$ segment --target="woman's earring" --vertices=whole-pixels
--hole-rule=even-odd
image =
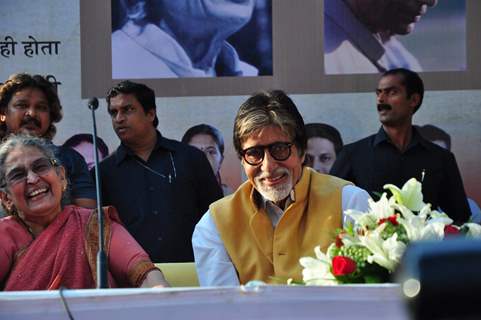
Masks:
[[[0,115],[0,122],[5,122],[6,120],[6,116],[4,115]]]

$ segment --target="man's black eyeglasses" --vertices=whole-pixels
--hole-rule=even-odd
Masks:
[[[269,153],[275,160],[280,161],[285,161],[290,157],[291,153],[291,148],[293,144],[288,142],[276,142],[271,144],[263,146],[261,145],[255,146],[242,150],[241,154],[244,160],[249,164],[255,166],[260,164],[263,162],[265,154],[265,149],[269,150]]]

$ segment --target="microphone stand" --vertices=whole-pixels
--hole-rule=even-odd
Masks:
[[[107,275],[107,264],[106,255],[104,249],[104,219],[102,206],[101,187],[101,182],[99,172],[99,161],[97,145],[97,133],[96,126],[95,111],[98,107],[98,99],[94,97],[89,100],[88,105],[92,115],[93,133],[94,162],[95,166],[94,173],[95,171],[96,195],[97,204],[98,224],[98,238],[99,246],[97,256],[97,289],[108,288]]]

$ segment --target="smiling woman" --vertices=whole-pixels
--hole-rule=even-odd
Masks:
[[[52,146],[41,139],[28,136],[10,136],[0,147],[0,195],[2,204],[10,216],[0,219],[0,288],[4,290],[44,290],[64,287],[72,289],[94,288],[96,280],[97,224],[94,210],[71,206],[62,206],[62,199],[67,187],[64,168],[55,157]],[[154,266],[145,252],[120,224],[115,208],[105,208],[105,239],[108,262],[109,287],[167,286],[160,271]]]

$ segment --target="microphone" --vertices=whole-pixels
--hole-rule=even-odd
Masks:
[[[96,193],[98,221],[98,238],[97,267],[97,288],[108,288],[107,273],[107,268],[108,268],[106,256],[104,248],[104,219],[102,206],[101,187],[99,160],[97,145],[97,132],[95,115],[95,111],[98,107],[98,98],[94,97],[88,100],[88,107],[91,111],[92,116],[93,146],[95,169],[94,168],[95,175]]]
[[[96,97],[92,97],[94,98],[89,99],[88,104],[89,109],[94,110],[96,110],[98,107],[98,103],[99,105],[98,99]]]

